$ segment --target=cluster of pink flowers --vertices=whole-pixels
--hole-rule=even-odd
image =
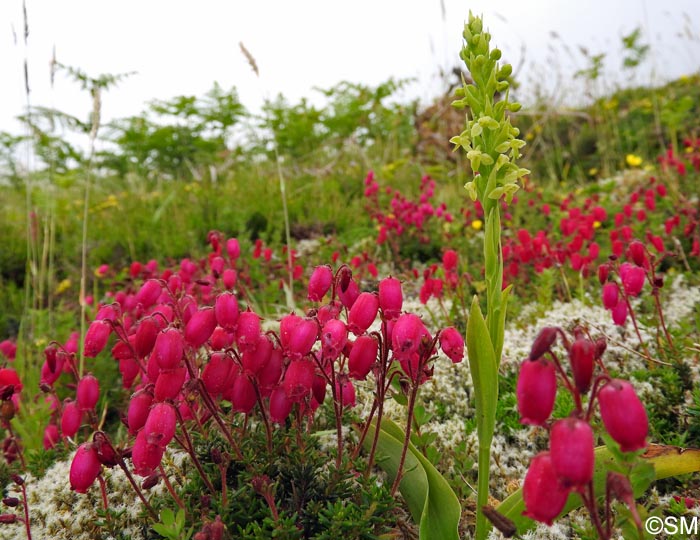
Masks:
[[[365,187],[364,195],[367,202],[366,204],[370,217],[378,224],[379,228],[377,239],[378,244],[390,243],[399,241],[402,235],[408,235],[417,239],[421,242],[426,243],[430,241],[430,233],[426,226],[428,221],[432,218],[436,218],[446,223],[453,222],[453,217],[447,210],[445,202],[435,206],[432,202],[435,189],[435,181],[427,175],[421,178],[419,199],[414,201],[397,189],[386,187],[384,191],[386,195],[391,196],[387,209],[380,197],[380,188],[373,171],[369,171],[364,181]]]
[[[119,365],[123,388],[133,391],[124,420],[134,441],[118,450],[99,430],[90,442],[81,444],[73,461],[70,478],[73,489],[84,493],[97,478],[103,465],[114,466],[130,456],[134,473],[147,478],[156,473],[165,451],[174,438],[189,451],[186,432],[208,421],[216,421],[225,433],[231,429],[221,417],[221,400],[229,402],[234,410],[246,415],[257,412],[268,428],[311,417],[330,392],[338,422],[345,407],[355,406],[355,382],[373,375],[382,399],[393,376],[405,377],[410,386],[419,386],[432,375],[431,363],[438,347],[455,363],[463,360],[464,340],[455,328],[445,328],[433,337],[418,315],[403,312],[402,282],[391,276],[380,281],[377,292],[362,292],[349,266],[317,266],[308,281],[308,299],[315,304],[303,316],[293,313],[283,316],[275,330],[263,331],[262,317],[251,309],[242,307],[235,289],[240,248],[235,238],[222,242],[217,235],[209,235],[213,250],[204,262],[182,261],[178,269],[159,272],[156,265],[131,265],[131,284],[111,295],[112,303],[101,306],[86,333],[83,353],[87,359],[98,357],[114,337],[110,355]],[[91,375],[78,376],[75,341],[63,345],[53,344],[46,349],[41,386],[53,402],[55,413],[46,432],[45,444],[50,447],[64,437],[75,437],[86,420],[96,430],[95,408],[100,396],[99,382]],[[61,374],[68,371],[77,383],[76,398],[57,403],[54,387]],[[230,433],[226,436],[236,456],[239,445]]]
[[[576,329],[572,341],[560,328],[548,327],[542,329],[533,344],[529,357],[522,363],[517,385],[517,400],[522,423],[547,427],[550,435],[550,449],[534,457],[524,481],[523,494],[526,507],[525,515],[550,525],[563,509],[571,492],[578,492],[591,512],[596,512],[596,501],[592,489],[595,460],[594,447],[595,438],[591,422],[597,403],[604,428],[613,440],[618,443],[622,452],[632,452],[646,448],[648,421],[645,409],[631,384],[625,380],[610,378],[601,360],[606,347],[605,339],[591,340],[581,328]],[[575,408],[568,418],[554,420],[550,419],[556,398],[558,377],[574,398]],[[559,358],[554,347],[559,336],[568,357],[568,370]],[[618,487],[630,481],[615,475],[611,481]],[[629,490],[617,489],[625,494]]]

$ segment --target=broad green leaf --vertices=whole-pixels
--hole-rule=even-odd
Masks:
[[[649,445],[646,452],[640,457],[653,466],[656,480],[700,471],[700,449],[686,449],[674,446],[658,445]],[[535,527],[536,522],[522,515],[525,508],[521,488],[507,498],[498,506],[497,510],[506,517],[514,522],[517,528],[518,534],[522,534]],[[594,490],[600,497],[604,496],[607,472],[615,461],[613,454],[607,447],[602,446],[595,449],[595,455]],[[573,510],[581,506],[582,502],[578,495],[572,494],[560,516],[564,516]],[[642,494],[635,492],[635,497]]]
[[[404,470],[399,489],[415,522],[419,524],[419,540],[458,540],[458,528],[461,512],[461,507],[459,501],[448,483],[429,461],[413,446],[410,442],[404,464]],[[377,448],[377,463],[387,474],[392,482],[396,477],[405,435],[400,427],[390,420],[382,419]],[[373,421],[364,442],[365,449],[370,449],[377,423]]]
[[[467,325],[466,341],[469,363],[475,391],[477,418],[477,430],[480,441],[490,441],[494,431],[496,407],[498,396],[498,375],[496,359],[489,332],[479,306],[476,295],[473,300]]]

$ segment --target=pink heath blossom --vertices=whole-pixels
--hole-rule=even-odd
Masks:
[[[628,310],[627,303],[622,299],[620,299],[617,304],[612,310],[612,318],[615,325],[622,326],[625,324],[628,314]]]
[[[395,356],[400,359],[409,357],[418,353],[422,343],[431,341],[431,336],[421,319],[417,315],[410,313],[405,313],[398,318],[392,330],[392,349]]]
[[[568,487],[581,487],[587,485],[593,479],[594,463],[594,438],[592,429],[589,423],[583,420],[569,417],[555,422],[551,428],[550,437],[550,452],[553,466],[561,482]]]
[[[384,318],[390,320],[395,320],[401,313],[403,302],[403,296],[401,282],[397,279],[393,277],[389,277],[379,281],[379,304]]]
[[[221,393],[224,389],[229,374],[234,367],[233,359],[227,354],[222,352],[213,352],[210,356],[208,361],[203,370],[201,377],[203,383],[208,393],[215,396]]]
[[[624,263],[620,266],[619,273],[625,293],[630,296],[635,296],[639,295],[644,285],[646,274],[644,268],[628,263]]]
[[[523,489],[523,497],[525,505],[524,515],[532,519],[551,526],[555,518],[562,512],[569,495],[569,490],[560,483],[558,474],[554,470],[550,453],[542,452],[533,458],[524,480]]]
[[[569,351],[569,357],[575,385],[578,391],[582,394],[588,393],[592,380],[596,350],[595,344],[587,338],[579,338],[574,341]]]
[[[149,364],[155,359],[160,369],[173,369],[181,364],[184,357],[184,340],[181,331],[171,326],[157,335]]]
[[[195,312],[186,325],[185,330],[185,341],[194,348],[200,347],[209,339],[217,324],[217,320],[214,309],[206,307]]]
[[[88,374],[79,381],[77,386],[76,397],[77,403],[81,410],[93,410],[99,399],[100,392],[98,380],[92,375]]]
[[[555,327],[543,327],[540,331],[533,342],[528,359],[532,361],[539,359],[547,352],[551,349],[555,342],[558,334],[558,329]]]
[[[443,352],[451,359],[453,363],[458,363],[462,361],[464,356],[464,340],[459,332],[454,327],[447,327],[440,332],[439,337],[440,346]]]
[[[175,435],[177,419],[176,413],[174,407],[168,403],[156,403],[150,410],[143,428],[149,443],[158,445],[162,447],[166,447]]]
[[[71,463],[69,478],[71,489],[79,493],[85,493],[92,485],[101,471],[102,466],[98,458],[97,453],[94,447],[91,443],[85,443],[80,445]]]
[[[521,364],[516,391],[517,402],[522,424],[543,426],[549,418],[553,409],[557,390],[555,366],[548,360],[541,358],[537,360],[526,360]]]
[[[260,317],[254,312],[250,311],[246,311],[239,314],[236,330],[236,342],[240,350],[255,349],[261,332]]]
[[[282,384],[288,398],[293,401],[297,402],[308,396],[311,392],[314,377],[315,369],[314,363],[310,360],[304,359],[291,361],[284,376]]]
[[[287,397],[286,393],[282,387],[278,387],[272,391],[269,401],[269,413],[272,421],[279,424],[283,424],[290,413],[293,405],[293,401]]]
[[[333,274],[331,269],[329,266],[323,265],[315,268],[309,280],[308,289],[308,299],[315,302],[320,302],[330,288],[333,280]]]
[[[175,399],[182,389],[188,372],[184,366],[183,367],[161,371],[157,377],[155,384],[154,393],[155,400],[159,402],[162,401]]]
[[[59,441],[60,437],[58,426],[52,423],[47,425],[44,431],[43,440],[43,446],[45,450],[50,450],[48,449],[54,448]]]
[[[155,279],[148,279],[141,287],[136,296],[136,301],[141,304],[144,308],[148,308],[157,302],[162,292],[162,285],[160,281]]]
[[[137,434],[132,450],[131,457],[135,473],[143,477],[147,477],[159,466],[166,448],[149,441],[148,433],[143,429]]]
[[[92,322],[85,335],[84,346],[84,353],[86,357],[91,358],[95,357],[105,348],[111,332],[112,326],[107,320],[96,320]]]
[[[265,368],[271,356],[274,347],[273,343],[268,336],[261,334],[256,345],[255,349],[246,350],[241,356],[241,365],[244,373],[250,375],[255,375]]]
[[[232,391],[231,402],[234,410],[247,414],[252,410],[255,405],[257,398],[255,387],[247,375],[242,374],[235,378]]]
[[[644,407],[631,384],[627,381],[616,379],[612,379],[599,390],[598,395],[601,416],[604,426],[612,438],[619,443],[622,451],[627,452],[639,450],[645,448],[648,431],[648,417]]]
[[[362,292],[357,298],[350,309],[348,317],[348,329],[356,335],[363,334],[374,321],[377,315],[379,307],[379,300],[376,294],[366,292]]]
[[[149,390],[142,389],[137,392],[131,397],[127,411],[127,422],[128,430],[131,435],[134,435],[144,426],[149,414],[150,409],[153,403],[153,393]]]
[[[364,380],[377,360],[378,347],[378,343],[375,337],[367,335],[357,337],[353,343],[349,354],[348,365],[349,376],[354,379],[359,380]]]
[[[63,437],[74,437],[78,431],[82,422],[83,412],[78,406],[77,403],[71,400],[66,400],[64,403],[61,419],[61,430]]]
[[[345,323],[337,319],[331,319],[322,326],[321,333],[321,338],[322,356],[327,359],[334,360],[338,358],[343,350],[347,342],[348,332]]]
[[[216,299],[214,311],[215,311],[216,320],[220,326],[228,331],[235,331],[239,315],[239,310],[238,301],[235,295],[231,293],[221,293]]]
[[[606,283],[602,289],[602,299],[603,305],[606,309],[611,310],[618,304],[619,300],[619,286],[615,283]]]

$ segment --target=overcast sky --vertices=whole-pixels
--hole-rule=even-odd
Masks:
[[[700,0],[560,0],[356,0],[352,2],[329,0],[201,0],[197,2],[181,0],[26,0],[29,24],[29,47],[25,48],[22,37],[22,0],[0,0],[0,72],[2,76],[0,107],[0,131],[20,132],[20,126],[11,119],[23,112],[25,101],[22,68],[24,57],[28,57],[32,104],[54,107],[86,119],[91,106],[90,98],[65,77],[58,77],[52,90],[49,83],[49,65],[54,45],[59,62],[82,69],[91,75],[137,72],[103,97],[103,120],[140,113],[148,100],[169,98],[178,95],[202,95],[217,81],[224,87],[237,86],[243,104],[254,110],[266,96],[273,97],[280,92],[293,101],[312,94],[313,86],[328,88],[342,80],[375,85],[390,78],[417,77],[419,82],[411,87],[409,96],[427,99],[441,91],[438,72],[457,65],[463,25],[470,11],[483,14],[495,44],[504,51],[504,59],[520,67],[518,77],[525,93],[540,85],[556,93],[556,98],[576,99],[581,94],[563,78],[586,65],[577,47],[584,44],[592,54],[607,53],[608,84],[626,80],[620,69],[621,37],[640,26],[654,51],[646,69],[655,67],[658,81],[700,70]],[[242,41],[257,60],[261,78],[256,78],[237,46]],[[648,71],[638,82],[649,83]]]

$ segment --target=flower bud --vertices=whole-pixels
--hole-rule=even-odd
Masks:
[[[556,394],[556,374],[554,364],[546,359],[541,358],[535,361],[525,360],[521,365],[516,392],[518,407],[522,424],[542,426],[549,418],[553,410]]]
[[[93,410],[100,396],[99,383],[93,375],[88,374],[79,381],[77,386],[76,397],[77,403],[81,410]]]
[[[331,267],[324,265],[315,268],[309,280],[308,289],[308,299],[316,302],[320,302],[330,288],[333,278]]]
[[[349,376],[354,379],[359,380],[364,380],[370,371],[377,359],[378,347],[378,343],[375,337],[367,335],[357,337],[353,344],[349,354],[348,363]]]
[[[610,264],[606,263],[599,266],[597,271],[600,284],[603,285],[606,283],[610,272]]]
[[[582,394],[587,393],[590,387],[592,379],[596,352],[596,348],[595,344],[586,338],[580,338],[575,340],[570,349],[569,354],[573,376],[576,388]]]
[[[525,505],[524,515],[532,519],[551,526],[554,520],[562,511],[568,498],[569,490],[562,486],[552,464],[550,452],[542,452],[533,458],[524,480],[523,489],[523,498]]]
[[[388,320],[393,320],[399,317],[401,313],[403,302],[403,298],[401,282],[397,279],[393,277],[389,277],[379,281],[379,305],[382,311],[384,318]]]
[[[105,347],[109,338],[111,331],[111,324],[105,320],[96,320],[92,322],[85,335],[84,348],[84,353],[86,357],[93,358],[97,356]]]
[[[235,331],[239,315],[239,309],[237,297],[232,293],[222,293],[217,297],[215,305],[215,313],[216,319],[219,325],[228,331]]]
[[[459,332],[454,327],[449,327],[442,330],[439,335],[440,346],[443,352],[451,359],[453,363],[458,363],[462,361],[464,356],[464,340]]]
[[[561,482],[568,487],[579,487],[587,485],[592,480],[594,468],[594,438],[592,429],[589,423],[583,420],[572,417],[557,421],[553,424],[550,434],[550,452],[553,466]]]
[[[201,347],[209,338],[217,325],[217,321],[214,309],[210,308],[204,308],[195,312],[188,322],[185,329],[185,341],[194,348]]]
[[[613,379],[603,386],[598,393],[601,418],[606,429],[612,438],[619,444],[622,451],[627,452],[634,451],[645,448],[648,431],[648,419],[646,411],[642,403],[638,397],[633,387],[628,381]]]
[[[359,295],[350,309],[348,317],[348,329],[356,335],[363,334],[375,320],[379,307],[379,301],[377,295],[368,292],[364,292]]]
[[[542,357],[553,345],[555,343],[558,332],[558,328],[554,327],[543,327],[540,331],[534,341],[528,359],[532,361],[536,360]]]
[[[93,445],[89,443],[85,443],[80,445],[71,463],[69,477],[71,489],[79,493],[86,493],[101,472],[101,464],[98,458],[97,453]]]

